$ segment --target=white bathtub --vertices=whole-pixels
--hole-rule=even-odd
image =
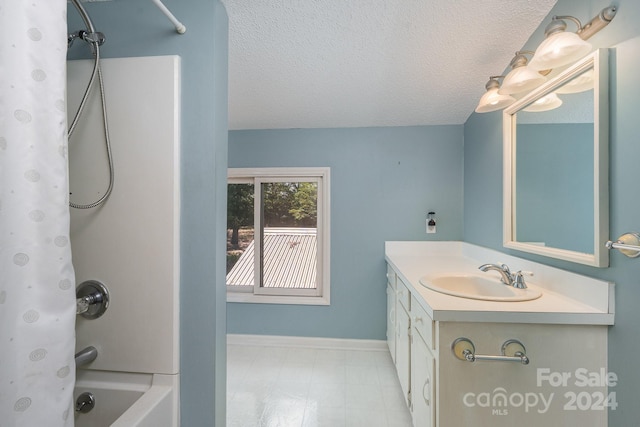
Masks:
[[[90,392],[95,396],[95,407],[88,413],[75,413],[75,427],[179,427],[178,408],[178,375],[170,375],[127,373],[88,370],[77,370],[76,386],[74,392],[74,402],[81,393]]]

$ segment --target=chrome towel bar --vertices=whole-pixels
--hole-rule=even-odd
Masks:
[[[478,361],[495,361],[518,362],[526,366],[530,361],[526,354],[525,346],[519,341],[514,339],[510,339],[504,342],[501,348],[501,355],[481,355],[475,354],[475,347],[472,341],[467,338],[459,337],[452,344],[452,351],[455,357],[463,361],[473,362]]]
[[[628,257],[633,258],[640,256],[640,233],[634,232],[622,234],[616,241],[607,241],[605,245],[607,249],[618,249],[620,252]]]

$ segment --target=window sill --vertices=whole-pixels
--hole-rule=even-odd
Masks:
[[[303,305],[330,305],[330,301],[328,296],[323,296],[319,297],[313,296],[291,296],[255,295],[251,293],[239,292],[227,292],[227,303],[249,303],[272,304]]]

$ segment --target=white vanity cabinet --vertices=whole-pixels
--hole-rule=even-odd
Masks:
[[[407,288],[399,278],[396,283],[397,288],[396,295],[396,322],[397,326],[396,343],[396,357],[395,364],[400,384],[407,404],[411,406],[410,397],[410,374],[411,362],[410,341],[411,337],[410,304],[410,294]]]
[[[396,337],[397,333],[396,320],[396,276],[392,269],[388,267],[387,272],[387,285],[386,289],[387,297],[387,329],[386,333],[387,341],[391,357],[394,363],[396,359]]]
[[[435,397],[435,358],[433,354],[433,322],[424,310],[411,295],[407,286],[398,278],[393,269],[389,268],[387,273],[388,281],[388,296],[390,283],[395,283],[395,309],[390,309],[388,305],[387,330],[393,327],[395,321],[395,336],[387,334],[389,348],[395,349],[394,361],[405,400],[412,413],[413,422],[415,427],[429,427],[434,426],[434,417],[433,404]],[[388,315],[395,310],[395,318]]]
[[[607,325],[582,323],[525,322],[521,313],[503,313],[509,321],[501,320],[502,312],[477,312],[480,320],[470,320],[464,310],[469,301],[456,302],[456,307],[447,312],[437,311],[430,305],[430,294],[417,287],[415,283],[406,281],[401,273],[389,265],[387,274],[389,286],[395,283],[395,336],[391,335],[389,347],[395,349],[395,363],[404,396],[411,413],[414,427],[452,427],[477,425],[535,427],[543,425],[561,425],[565,427],[592,426],[607,427],[607,412],[617,406],[615,391],[617,377],[607,372]],[[525,346],[529,364],[511,361],[479,360],[472,362],[458,359],[453,353],[452,344],[459,338],[467,338],[473,342],[477,357],[501,355],[502,346],[511,339],[518,340]],[[393,327],[393,317],[388,316],[388,329]]]
[[[434,322],[414,298],[412,298],[411,305],[411,334],[410,347],[411,359],[410,368],[411,410],[414,427],[431,427],[435,425],[435,413],[434,409],[435,395],[435,360],[433,342],[433,334]]]

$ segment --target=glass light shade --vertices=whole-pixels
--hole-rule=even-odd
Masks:
[[[508,95],[502,95],[498,93],[498,87],[493,87],[495,88],[488,89],[486,93],[482,96],[477,107],[476,106],[475,112],[480,113],[485,113],[499,110],[505,108],[513,103],[516,99]]]
[[[498,91],[499,94],[515,94],[531,90],[537,87],[546,81],[546,78],[536,71],[526,66],[521,66],[511,70],[505,77],[499,90]]]
[[[526,108],[523,109],[523,111],[532,112],[540,112],[552,110],[561,106],[563,102],[555,93],[551,93],[537,100]]]
[[[559,94],[569,94],[582,92],[593,89],[594,85],[594,70],[590,69],[589,71],[585,72],[571,80],[556,90],[555,92]]]
[[[573,62],[583,57],[590,52],[592,48],[591,44],[581,39],[576,33],[561,31],[550,35],[540,44],[535,53],[528,66],[532,69],[537,71],[556,68]]]

